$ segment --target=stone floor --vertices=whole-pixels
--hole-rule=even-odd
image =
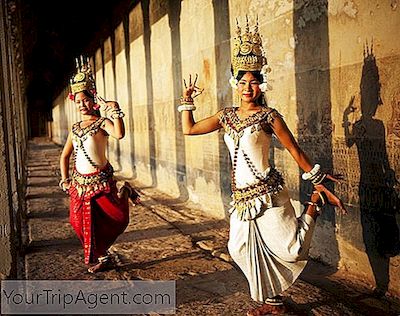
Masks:
[[[176,280],[176,315],[246,315],[246,311],[255,305],[250,299],[247,283],[241,272],[230,259],[226,249],[229,227],[225,220],[216,219],[206,215],[194,205],[177,201],[153,188],[144,188],[134,181],[130,181],[140,189],[142,196],[142,205],[130,206],[130,224],[111,249],[118,258],[118,264],[115,269],[93,275],[86,272],[86,267],[83,262],[83,250],[69,223],[68,214],[69,197],[58,189],[60,147],[44,139],[34,139],[29,145],[27,205],[28,213],[25,238],[27,242],[23,275],[27,280]],[[392,298],[385,297],[378,299],[371,295],[371,289],[356,280],[350,280],[346,276],[316,262],[310,261],[306,269],[298,280],[285,294],[287,303],[291,310],[289,315],[400,315],[400,304]]]

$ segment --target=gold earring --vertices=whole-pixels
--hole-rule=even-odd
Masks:
[[[239,93],[236,89],[235,91],[236,95],[236,102],[235,102],[238,107],[240,107],[241,102],[241,98]]]

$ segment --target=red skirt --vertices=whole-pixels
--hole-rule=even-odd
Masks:
[[[84,248],[85,264],[96,263],[98,258],[107,254],[107,250],[115,241],[119,235],[123,233],[129,223],[129,205],[127,199],[120,199],[117,194],[116,182],[113,178],[113,173],[112,166],[109,164],[102,169],[96,172],[88,174],[79,174],[75,168],[72,178],[72,183],[69,190],[70,200],[70,222]]]

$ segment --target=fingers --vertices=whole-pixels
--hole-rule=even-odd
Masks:
[[[192,97],[194,98],[200,95],[200,93],[201,95],[204,90],[205,89],[203,89],[199,90],[195,90],[196,92],[194,96]]]
[[[349,107],[352,108],[353,108],[354,100],[355,100],[355,96],[353,95],[350,100],[349,103]]]
[[[183,79],[184,85],[186,89],[189,88],[195,88],[200,89],[200,88],[196,86],[196,85],[198,78],[198,74],[195,75],[195,78],[192,84],[192,76],[193,75],[189,74],[189,84],[188,86],[185,79]]]
[[[340,182],[339,179],[335,178],[334,176],[327,174],[326,176],[326,180],[327,179],[334,182],[339,183]]]
[[[348,212],[344,206],[344,205],[340,199],[339,201],[339,207],[341,211],[342,214],[344,215],[348,214]]]
[[[335,174],[331,176],[333,177],[340,180],[344,180],[344,176],[340,174]]]
[[[97,99],[103,103],[106,103],[105,99],[98,95],[97,94]]]
[[[201,88],[196,85],[198,78],[198,74],[195,75],[193,83],[192,80],[192,76],[193,75],[189,74],[189,85],[184,78],[183,81],[187,96],[191,96],[191,95],[194,91],[194,95],[191,97],[194,98],[203,93],[204,89],[205,88]]]
[[[118,102],[114,101],[106,101],[103,97],[99,96],[97,96],[98,102],[96,103],[102,107],[105,112],[109,111],[111,109],[118,109],[119,107],[119,106]]]
[[[67,195],[70,188],[71,185],[69,184],[63,184],[62,189],[62,191],[66,193]]]
[[[335,201],[334,206],[339,208],[341,214],[345,215],[348,214],[348,213],[345,207],[344,206],[343,202],[338,198],[335,195]]]
[[[348,213],[342,201],[334,194],[323,185],[322,184],[320,184],[316,186],[315,185],[315,189],[320,192],[324,192],[325,193],[328,200],[328,203],[331,205],[339,208],[342,214],[344,214],[344,215]]]
[[[336,183],[340,183],[344,179],[343,175],[339,174],[332,175],[330,174],[326,174],[326,176],[322,183],[326,183],[331,181]]]
[[[100,97],[102,96],[98,96],[97,95],[98,103],[100,106],[104,106],[106,107],[105,110],[107,110],[107,103],[104,98]]]
[[[337,200],[336,205],[340,210],[341,214],[345,215],[348,214],[348,213],[342,201],[338,198],[336,198]]]

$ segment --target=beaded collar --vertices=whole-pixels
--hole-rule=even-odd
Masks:
[[[80,126],[82,122],[82,121],[74,123],[72,127],[72,131],[74,135],[83,140],[85,140],[88,136],[92,136],[96,134],[99,130],[105,119],[104,117],[100,117],[95,121],[91,123],[87,126],[83,128]]]
[[[272,124],[275,117],[280,114],[274,109],[268,107],[264,108],[257,112],[243,119],[240,119],[237,114],[238,107],[228,107],[223,109],[223,111],[220,117],[220,123],[224,128],[226,133],[234,139],[236,144],[242,135],[243,135],[244,129],[251,126],[251,133],[258,131],[262,129],[269,130],[268,132],[272,134],[272,130],[265,125]]]

